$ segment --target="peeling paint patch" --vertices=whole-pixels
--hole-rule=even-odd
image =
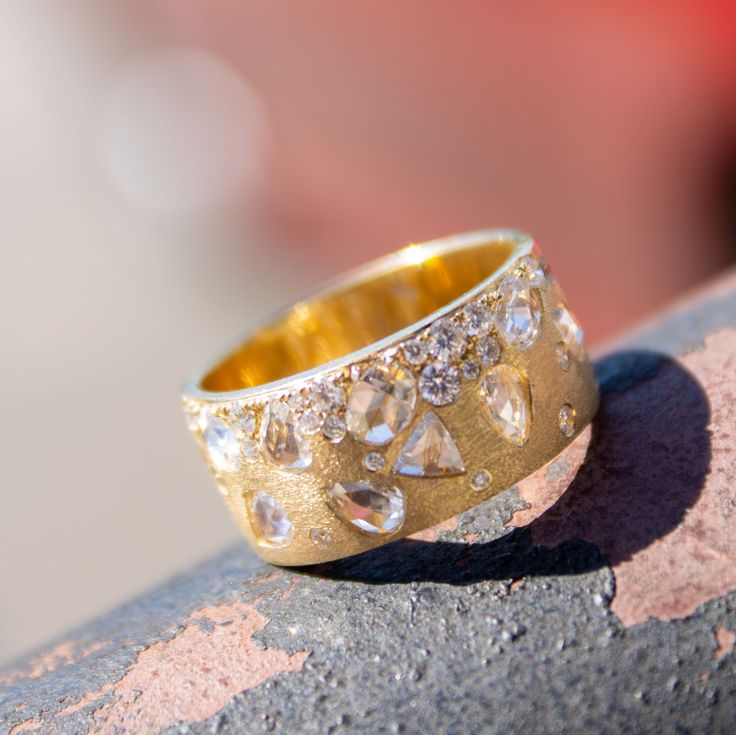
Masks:
[[[140,653],[123,678],[113,686],[113,698],[94,715],[100,735],[112,735],[122,731],[139,734],[156,733],[162,728],[178,721],[197,722],[216,714],[238,693],[252,688],[281,672],[300,670],[309,653],[305,651],[289,654],[279,650],[258,648],[252,639],[253,634],[269,622],[251,603],[236,601],[229,604],[202,608],[191,615],[182,631],[169,640],[154,644]],[[208,630],[199,623],[204,619],[214,626]]]
[[[23,678],[39,678],[55,670],[62,665],[70,664],[75,661],[74,652],[74,644],[70,640],[57,645],[33,658],[25,669],[12,671],[0,676],[0,686],[7,686],[14,682]]]
[[[715,653],[715,659],[719,661],[733,652],[736,641],[736,633],[724,627],[719,627],[714,632],[714,636],[716,640],[717,647]]]
[[[458,517],[454,516],[430,528],[413,534],[407,537],[408,539],[418,541],[433,542],[437,540],[440,533],[452,532],[456,530],[458,525]]]
[[[736,373],[736,330],[723,330],[706,338],[704,349],[691,352],[677,361],[665,361],[655,377],[606,396],[589,447],[579,438],[562,457],[519,484],[519,494],[530,507],[514,514],[509,525],[530,526],[534,542],[551,547],[574,537],[593,543],[608,557],[616,578],[616,594],[611,607],[627,627],[652,617],[664,620],[689,616],[703,602],[719,597],[736,587],[736,538],[732,532],[736,516],[736,488],[731,480],[736,473],[735,437],[732,414],[736,393],[733,377]]]
[[[41,719],[34,717],[23,721],[10,728],[9,735],[19,735],[20,733],[37,731],[43,724]]]

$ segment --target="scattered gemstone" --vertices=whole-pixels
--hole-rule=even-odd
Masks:
[[[473,473],[470,480],[471,486],[474,490],[479,491],[485,490],[490,486],[491,478],[490,473],[484,469]]]
[[[463,377],[466,380],[475,380],[480,376],[481,366],[480,361],[474,358],[468,358],[463,361],[461,368]]]
[[[385,464],[385,457],[381,452],[375,451],[370,451],[363,457],[363,464],[366,469],[372,472],[376,472],[382,469]]]
[[[402,525],[404,517],[404,499],[401,490],[377,477],[370,481],[335,483],[328,493],[328,502],[339,517],[346,523],[367,533],[382,535],[393,533]]]
[[[512,276],[507,276],[501,283],[498,290],[499,298],[495,312],[495,321],[501,335],[508,345],[521,349],[527,349],[534,343],[539,334],[541,314],[539,296],[527,283]]]
[[[203,437],[207,453],[211,462],[218,471],[231,472],[238,469],[241,463],[240,446],[242,438],[242,434],[237,427],[232,426],[222,418],[207,413],[206,421],[203,430]]]
[[[312,453],[308,442],[302,435],[297,426],[297,418],[290,406],[278,401],[273,401],[266,406],[262,422],[261,433],[261,443],[267,455],[275,464],[284,469],[301,470],[308,468],[312,462]]]
[[[259,445],[257,441],[249,436],[243,439],[241,446],[241,454],[246,460],[251,461],[255,460],[258,456],[259,450]]]
[[[409,370],[396,364],[392,366],[386,365],[376,365],[367,369],[353,386],[348,400],[346,416],[347,428],[354,438],[364,443],[378,446],[388,444],[412,420],[416,402],[416,381]]]
[[[492,321],[492,315],[490,310],[486,305],[481,302],[472,302],[464,307],[463,312],[463,319],[465,330],[468,335],[474,336],[488,333],[491,327]]]
[[[428,331],[428,351],[433,357],[442,362],[451,362],[461,357],[465,350],[466,344],[466,338],[462,329],[447,318],[437,320],[431,325]]]
[[[315,435],[320,429],[321,422],[319,414],[312,410],[306,410],[300,417],[298,421],[298,429],[301,434],[306,435]]]
[[[576,425],[576,413],[574,408],[569,404],[564,404],[559,411],[559,426],[562,433],[569,438],[574,434]]]
[[[482,382],[482,389],[489,415],[493,423],[500,433],[507,439],[518,446],[522,446],[526,441],[528,437],[531,419],[526,380],[515,368],[507,365],[497,365],[488,372]]]
[[[318,528],[314,528],[310,530],[309,536],[312,543],[319,548],[325,549],[330,547],[332,543],[332,537],[327,531]]]
[[[251,436],[254,434],[256,427],[256,417],[254,411],[250,410],[244,410],[238,414],[237,419],[241,429],[246,435]]]
[[[546,283],[546,276],[543,264],[530,256],[524,256],[519,262],[523,275],[524,280],[533,288],[539,289],[544,287]]]
[[[490,366],[494,365],[500,360],[501,349],[498,340],[491,336],[484,336],[479,338],[475,346],[475,350],[478,357],[483,365]]]
[[[407,363],[413,366],[421,366],[426,360],[428,355],[426,343],[422,339],[417,337],[403,344],[402,349],[403,356]]]
[[[566,306],[561,305],[553,312],[553,318],[558,328],[563,341],[566,345],[571,355],[580,360],[585,359],[584,338],[584,332],[572,314]]]
[[[309,402],[308,398],[301,393],[294,393],[288,397],[287,402],[289,408],[295,413],[300,413],[308,408]]]
[[[187,428],[194,433],[200,426],[199,412],[199,406],[194,403],[185,403],[183,407]]]
[[[557,361],[561,368],[566,371],[569,370],[571,362],[569,350],[565,342],[558,342],[555,348],[555,353]]]
[[[458,475],[465,473],[465,466],[459,450],[450,433],[435,412],[429,410],[414,429],[406,441],[393,468],[392,473],[418,477],[434,477]]]
[[[259,540],[269,545],[278,546],[286,545],[291,541],[293,533],[293,525],[280,503],[267,493],[261,492],[254,497],[251,506],[252,523]]]
[[[339,416],[333,414],[327,416],[324,420],[322,430],[323,430],[323,434],[331,443],[339,443],[345,436],[347,429],[345,421]]]
[[[443,406],[448,405],[455,401],[461,390],[460,374],[457,368],[441,363],[435,363],[426,366],[422,371],[419,380],[419,387],[422,397],[429,403],[435,406]]]
[[[324,414],[336,412],[345,405],[345,391],[331,379],[323,379],[313,384],[310,388],[309,395],[312,405],[315,410]]]

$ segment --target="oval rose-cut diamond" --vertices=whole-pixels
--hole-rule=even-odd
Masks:
[[[264,492],[256,495],[251,503],[251,516],[254,530],[259,540],[273,546],[281,546],[287,544],[291,541],[293,533],[293,526],[282,506],[270,495]]]
[[[266,406],[262,420],[261,441],[264,450],[268,458],[275,464],[283,469],[296,470],[302,470],[308,468],[312,462],[312,454],[310,445],[299,430],[297,417],[287,404],[275,401]]]
[[[489,415],[495,426],[504,437],[518,446],[522,446],[528,438],[531,420],[531,412],[528,400],[528,390],[525,378],[513,367],[506,365],[497,365],[488,372],[482,382],[482,389]]]
[[[340,518],[346,523],[367,533],[380,535],[389,534],[400,528],[404,518],[404,498],[400,489],[387,483],[378,477],[371,481],[347,482],[334,483],[328,494],[328,503]]]
[[[571,354],[579,360],[583,360],[585,356],[584,339],[584,332],[572,314],[566,306],[561,305],[553,312],[553,318],[558,328],[563,341]]]
[[[410,421],[413,415],[417,398],[416,382],[411,372],[400,366],[377,365],[365,371],[352,388],[348,401],[346,415],[347,428],[354,438],[364,443],[378,446],[388,444]]]
[[[511,276],[504,279],[500,285],[498,291],[500,299],[496,306],[494,317],[496,324],[503,339],[508,345],[521,349],[528,349],[537,339],[539,332],[541,314],[539,297],[536,291],[526,283]]]
[[[232,426],[224,420],[211,414],[207,413],[202,422],[202,431],[207,453],[214,467],[219,471],[230,472],[237,470],[241,462],[240,445],[241,447],[242,434],[238,428]]]

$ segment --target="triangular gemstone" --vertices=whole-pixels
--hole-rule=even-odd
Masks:
[[[464,462],[457,446],[449,432],[435,412],[428,411],[407,439],[393,468],[393,473],[418,477],[436,477],[463,474],[465,470]]]

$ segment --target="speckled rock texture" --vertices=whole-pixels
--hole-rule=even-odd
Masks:
[[[736,278],[732,274],[646,327],[596,363],[603,396],[601,411],[593,427],[564,454],[514,489],[432,530],[361,556],[305,571],[280,570],[265,566],[242,544],[68,636],[0,674],[0,733],[23,733],[289,733],[732,733],[736,731],[736,407]]]

